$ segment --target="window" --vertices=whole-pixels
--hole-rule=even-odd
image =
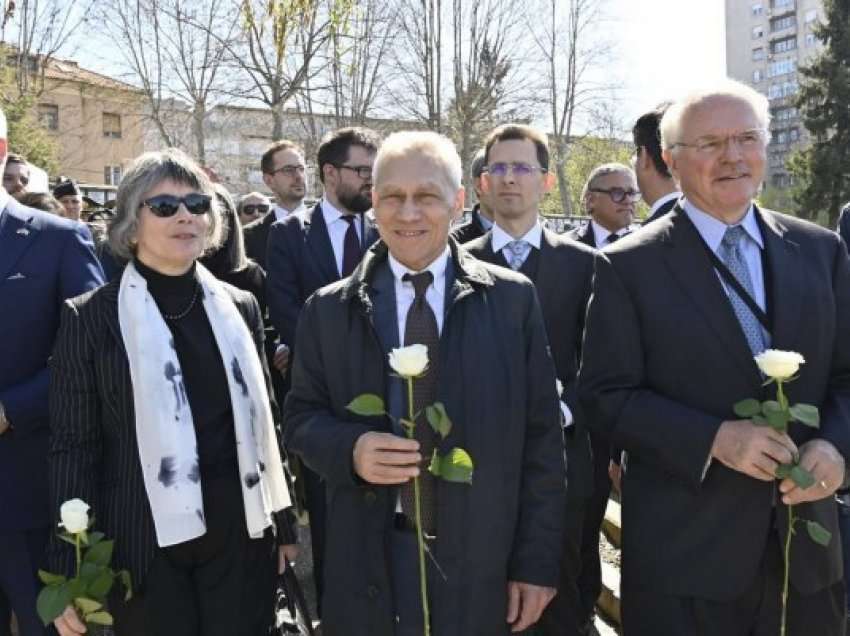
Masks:
[[[762,16],[764,12],[764,8],[763,4],[759,2],[752,5],[752,16],[757,17]]]
[[[786,107],[778,108],[773,111],[773,116],[774,120],[779,121],[784,121],[796,118],[797,116],[797,109],[792,106]]]
[[[771,5],[772,9],[781,11],[786,10],[790,10],[794,9],[795,0],[772,0]]]
[[[817,39],[814,33],[807,33],[805,37],[806,45],[807,49],[808,48],[815,46],[817,42]]]
[[[773,41],[771,44],[771,52],[775,54],[795,50],[797,47],[797,42],[796,35]]]
[[[776,76],[783,75],[794,72],[796,64],[792,58],[768,64],[767,77],[771,78]]]
[[[753,83],[760,83],[763,77],[762,70],[758,69],[757,69],[753,71]]]
[[[797,128],[793,128],[789,129],[789,141],[791,142],[795,142],[799,140],[799,129]]]
[[[768,87],[768,99],[777,99],[790,96],[796,93],[798,89],[796,81],[791,81],[780,84],[773,84]]]
[[[806,11],[804,18],[806,25],[816,21],[818,16],[815,8],[810,10]]]
[[[763,25],[760,25],[752,28],[752,39],[759,39],[763,37],[764,33],[764,29]]]
[[[121,116],[117,114],[103,112],[103,136],[105,137],[118,139],[122,137],[121,122]]]
[[[122,177],[122,170],[121,166],[104,166],[104,184],[117,186],[120,182]]]
[[[765,56],[765,51],[763,47],[759,47],[752,49],[752,60],[756,61],[763,60]]]
[[[768,93],[768,99],[776,99],[781,97],[781,85],[773,84],[769,86]]]
[[[52,104],[38,104],[38,113],[39,123],[48,130],[53,131],[58,131],[59,127],[59,116],[58,105]]]
[[[796,15],[791,15],[772,19],[770,22],[770,28],[771,32],[776,32],[796,26]]]

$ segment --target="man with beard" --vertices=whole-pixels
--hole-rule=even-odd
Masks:
[[[367,248],[379,237],[372,222],[366,219],[365,212],[371,208],[372,167],[380,140],[376,132],[363,128],[352,127],[330,132],[323,140],[318,150],[319,175],[325,190],[322,200],[307,214],[290,216],[272,225],[269,236],[267,258],[267,297],[271,318],[283,344],[289,347],[292,355],[297,355],[294,348],[296,326],[304,303],[318,288],[351,275]],[[319,600],[322,595],[322,579],[325,505],[324,486],[316,474],[304,467],[303,472],[310,521],[315,580]]]
[[[3,174],[3,187],[7,193],[16,198],[26,193],[30,178],[30,168],[25,158],[18,154],[14,153],[8,153],[6,160],[6,165]]]

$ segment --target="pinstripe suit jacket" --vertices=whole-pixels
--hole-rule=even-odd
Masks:
[[[116,541],[112,567],[129,569],[135,588],[142,582],[157,545],[152,515],[143,479],[136,436],[133,394],[129,365],[120,330],[118,315],[119,279],[96,290],[66,301],[51,364],[49,475],[52,509],[57,516],[61,502],[79,497],[91,505],[97,529]],[[263,347],[263,325],[258,304],[252,294],[221,283],[230,294],[252,333],[268,380]],[[54,537],[48,550],[48,561],[51,571],[72,574],[74,561],[73,548]]]

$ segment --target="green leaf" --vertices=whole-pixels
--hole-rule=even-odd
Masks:
[[[86,622],[92,624],[107,626],[113,625],[113,620],[112,615],[105,611],[99,611],[89,614],[85,618]]]
[[[82,563],[79,577],[87,582],[93,580],[103,568],[93,563]]]
[[[761,411],[761,405],[757,400],[750,398],[737,402],[733,407],[734,413],[739,417],[748,419],[755,415],[759,414]]]
[[[124,600],[127,601],[131,600],[132,596],[132,590],[131,577],[129,571],[125,570],[122,570],[117,573],[126,591]]]
[[[37,612],[44,625],[49,625],[63,612],[70,602],[71,598],[71,594],[66,583],[59,585],[52,585],[42,588],[37,598]]]
[[[62,533],[57,534],[57,536],[60,540],[64,541],[69,544],[76,547],[76,542],[72,536],[64,532]]]
[[[100,610],[103,606],[102,604],[94,600],[84,597],[74,598],[74,604],[79,608],[83,615],[87,615],[93,612]]]
[[[440,402],[437,402],[430,406],[426,407],[426,417],[433,430],[437,433],[444,439],[450,434],[452,427],[452,423],[445,409],[444,405]]]
[[[89,582],[87,587],[88,595],[96,599],[105,600],[113,585],[114,580],[114,576],[108,568],[102,568],[95,578]]]
[[[38,572],[38,578],[46,585],[59,585],[66,582],[67,578],[64,576],[55,574],[39,569]]]
[[[754,423],[760,426],[767,426],[768,422],[764,416],[760,415],[754,415],[751,419]]]
[[[787,430],[787,426],[791,416],[785,411],[781,409],[777,411],[770,410],[765,413],[766,420],[769,425],[772,428],[778,431],[783,432]]]
[[[812,486],[816,481],[814,477],[810,472],[798,465],[795,465],[791,470],[790,477],[795,484],[802,489],[806,489]]]
[[[761,412],[766,415],[772,413],[781,412],[782,408],[778,401],[772,400],[768,400],[761,403]]]
[[[441,457],[438,456],[432,457],[432,464],[431,473],[446,481],[457,483],[471,483],[473,472],[473,463],[471,458],[467,452],[460,448],[452,448],[447,454]],[[439,460],[439,471],[432,470],[438,458]]]
[[[385,408],[383,400],[380,396],[373,394],[362,394],[351,401],[346,408],[357,415],[364,416],[377,416],[385,414]]]
[[[826,529],[818,523],[814,521],[806,521],[806,526],[809,537],[816,543],[822,546],[828,546],[831,540],[831,532]]]
[[[782,480],[790,477],[794,464],[782,464],[777,467],[775,474],[776,478]]]
[[[83,559],[84,562],[102,566],[108,566],[110,562],[114,545],[114,541],[110,540],[104,540],[93,546],[87,550]]]
[[[806,404],[796,404],[790,407],[790,413],[793,419],[798,422],[807,426],[815,428],[819,428],[820,421],[818,408],[812,405]]]
[[[87,535],[88,542],[88,546],[91,547],[95,545],[105,538],[105,534],[101,532],[89,532]]]

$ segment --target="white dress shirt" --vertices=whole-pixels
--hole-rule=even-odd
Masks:
[[[408,273],[412,275],[421,273],[410,269],[402,264],[390,253],[387,258],[394,278],[398,328],[400,346],[417,343],[404,343],[407,314],[415,298],[415,290],[411,282],[403,280],[403,276]],[[446,247],[445,251],[439,256],[427,267],[421,271],[430,271],[433,276],[433,280],[426,290],[425,299],[435,315],[439,333],[442,332],[444,317],[445,293],[445,276],[451,251]]]
[[[288,210],[277,203],[274,204],[273,211],[276,221],[280,221],[291,215],[303,215],[307,212],[302,199],[302,201],[294,210]]]
[[[513,254],[507,246],[510,243],[516,240],[496,223],[493,226],[491,234],[491,247],[494,253],[501,251],[506,261],[510,263]],[[531,248],[540,249],[542,238],[543,228],[539,219],[520,240],[525,241],[530,247],[525,257],[526,259]],[[568,427],[573,424],[573,417],[571,411],[564,401],[560,401],[561,410],[564,420],[564,428]]]
[[[594,237],[596,247],[601,249],[609,244],[608,240],[612,233],[594,220],[592,218],[590,221]],[[621,237],[631,232],[628,226],[621,229],[616,232],[617,236]]]
[[[657,211],[660,208],[672,199],[678,200],[682,196],[682,192],[675,191],[665,195],[660,198],[652,205],[649,213],[646,218],[651,218]]]
[[[334,254],[337,270],[341,276],[343,264],[345,235],[349,227],[349,222],[343,219],[344,214],[337,209],[328,201],[326,197],[323,197],[321,203],[321,209],[327,228]],[[363,236],[363,226],[365,222],[365,217],[358,214],[354,224],[362,250]]]

